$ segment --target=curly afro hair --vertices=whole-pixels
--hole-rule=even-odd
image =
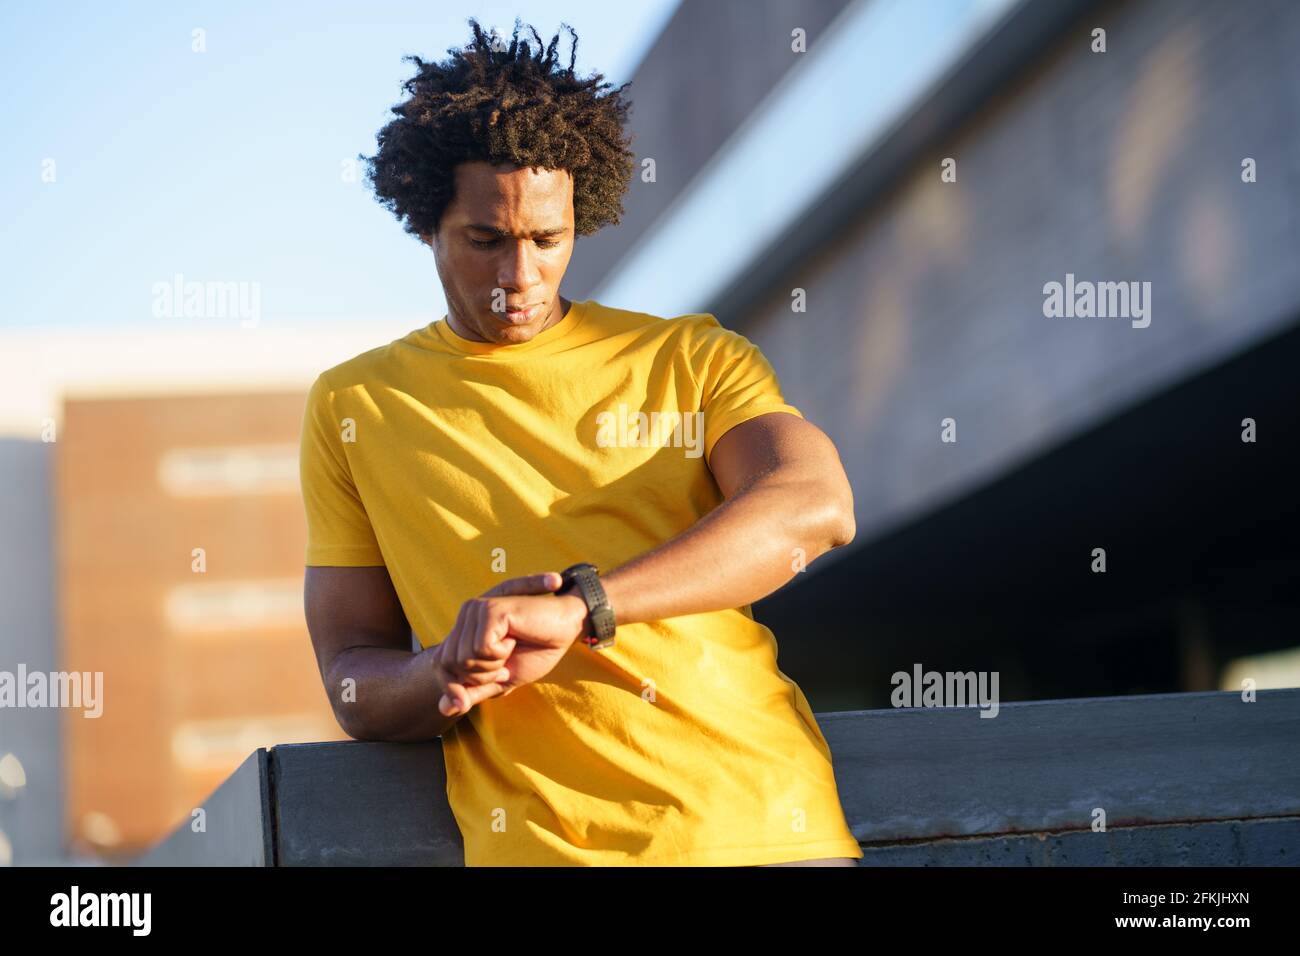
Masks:
[[[578,35],[564,23],[573,39],[568,69],[559,69],[555,54],[561,36],[557,33],[545,49],[535,28],[536,54],[519,38],[520,22],[517,18],[508,49],[493,29],[489,37],[472,17],[473,41],[462,50],[448,49],[449,59],[431,64],[412,54],[402,58],[416,63],[417,74],[402,85],[410,97],[390,110],[397,116],[377,133],[378,151],[374,157],[358,156],[366,163],[367,179],[380,202],[405,223],[404,230],[417,238],[437,233],[443,213],[453,199],[455,165],[471,161],[568,170],[574,179],[575,234],[584,236],[621,219],[621,198],[627,190],[635,162],[623,129],[630,103],[620,96],[628,83],[611,90],[600,72],[583,79],[573,73]]]

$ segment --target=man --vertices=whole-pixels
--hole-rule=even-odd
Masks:
[[[827,745],[801,689],[778,670],[774,635],[752,617],[749,605],[789,581],[801,566],[854,537],[852,493],[833,443],[783,399],[772,367],[752,344],[705,313],[665,319],[559,295],[575,238],[618,218],[633,163],[623,133],[622,91],[555,66],[555,39],[535,56],[516,37],[508,49],[471,20],[475,42],[440,64],[422,63],[369,165],[376,193],[432,251],[448,305],[446,317],[321,373],[311,388],[303,427],[301,473],[308,526],[306,616],[326,691],[343,729],[360,740],[443,740],[449,802],[464,837],[466,865],[855,865],[862,852],[843,819]]]

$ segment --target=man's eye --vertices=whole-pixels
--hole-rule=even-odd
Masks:
[[[481,248],[488,248],[496,245],[500,239],[483,240],[471,239],[472,244]],[[538,240],[537,245],[541,248],[548,249],[553,248],[559,245],[558,240]]]

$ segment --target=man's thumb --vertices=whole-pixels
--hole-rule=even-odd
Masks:
[[[484,593],[483,597],[492,596],[526,595],[551,593],[560,587],[562,580],[561,575],[557,572],[547,572],[538,574],[512,578],[501,582]]]

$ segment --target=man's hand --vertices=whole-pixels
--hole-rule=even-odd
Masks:
[[[462,605],[455,626],[439,648],[439,663],[446,691],[439,701],[439,711],[447,716],[462,713],[486,699],[507,694],[516,687],[542,678],[555,667],[582,631],[587,611],[584,601],[576,595],[554,596],[561,583],[560,574],[554,572],[508,580]]]

